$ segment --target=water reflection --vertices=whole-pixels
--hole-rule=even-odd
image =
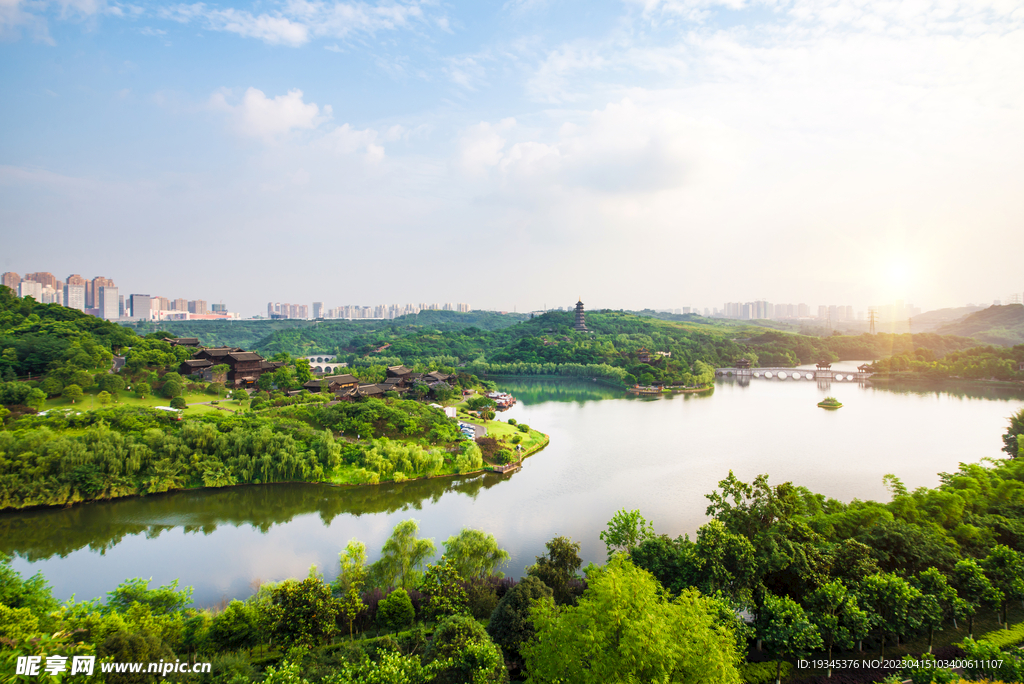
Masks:
[[[0,551],[32,561],[58,556],[62,558],[84,547],[102,554],[132,535],[142,535],[147,539],[154,539],[164,532],[180,526],[185,533],[210,535],[221,525],[246,526],[265,534],[275,525],[289,522],[301,515],[316,513],[324,525],[329,525],[339,515],[357,516],[415,510],[440,500],[443,495],[453,493],[475,498],[483,490],[491,488],[507,477],[491,473],[461,478],[440,478],[366,487],[339,487],[310,484],[252,485],[220,489],[207,489],[84,505],[63,509],[43,509],[0,515]]]

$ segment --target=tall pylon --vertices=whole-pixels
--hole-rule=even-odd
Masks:
[[[873,335],[876,334],[877,309],[873,308],[869,308],[869,333]]]

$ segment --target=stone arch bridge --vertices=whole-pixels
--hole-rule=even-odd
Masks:
[[[871,377],[874,373],[867,371],[854,371],[823,369],[802,369],[778,367],[769,367],[765,368],[716,368],[716,376],[749,377],[784,380],[788,379],[799,380],[813,380],[824,379],[840,381],[863,381]]]

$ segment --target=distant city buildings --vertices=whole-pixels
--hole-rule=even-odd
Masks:
[[[420,311],[435,310],[454,311],[466,313],[472,311],[468,303],[421,303],[417,304],[364,306],[360,305],[345,305],[327,309],[322,302],[313,302],[312,311],[314,319],[358,320],[367,319],[390,320],[401,316],[418,314]],[[272,302],[267,303],[267,317],[274,319],[308,319],[310,308],[306,305]]]

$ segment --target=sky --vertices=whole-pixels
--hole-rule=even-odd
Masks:
[[[522,311],[584,302],[591,308],[722,307],[727,300],[853,305],[857,310],[902,299],[927,309],[1000,300],[1024,288],[1024,2],[1000,0],[736,0],[278,1],[154,3],[110,0],[0,0],[0,270],[111,277],[123,292],[222,302],[245,316],[265,312],[267,301],[364,305],[467,301],[475,308]]]

